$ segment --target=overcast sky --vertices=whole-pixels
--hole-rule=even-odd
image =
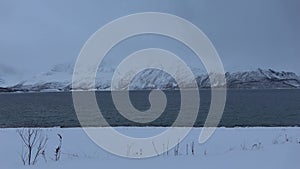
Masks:
[[[300,0],[294,0],[200,0],[106,0],[43,0],[0,0],[0,71],[14,74],[18,73],[31,74],[46,71],[55,64],[70,62],[74,63],[82,46],[89,37],[104,24],[122,16],[139,12],[163,12],[177,15],[188,20],[197,26],[210,38],[217,50],[225,67],[225,71],[234,71],[255,69],[259,67],[280,70],[293,71],[300,74]],[[196,65],[198,64],[187,50],[180,46],[181,44],[165,38],[152,36],[132,38],[127,44],[116,48],[112,57],[107,62],[117,62],[117,58],[130,53],[138,49],[148,47],[160,47],[170,50]]]

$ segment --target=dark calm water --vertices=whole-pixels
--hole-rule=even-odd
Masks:
[[[219,126],[231,127],[238,126],[300,126],[300,90],[228,90],[226,107],[221,121]],[[72,98],[72,93],[68,92],[63,92],[59,93],[0,93],[0,127],[32,127],[36,126],[43,127],[51,127],[55,126],[68,127],[80,127],[73,105]],[[123,117],[116,109],[113,104],[110,92],[96,92],[98,103],[103,115],[111,126],[170,126],[176,118],[180,107],[180,95],[179,91],[164,91],[167,97],[168,101],[166,109],[160,117],[151,123],[141,124],[130,121]],[[201,100],[201,106],[195,126],[199,127],[204,125],[210,103],[210,90],[200,90]],[[147,110],[150,105],[148,101],[149,91],[134,91],[130,93],[132,103],[138,110]],[[90,125],[93,126],[92,120]]]

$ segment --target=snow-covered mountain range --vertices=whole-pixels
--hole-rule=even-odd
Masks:
[[[294,73],[281,71],[280,72],[270,69],[259,69],[252,71],[248,71],[229,73],[229,72],[225,74],[228,88],[255,89],[271,89],[300,88],[300,77]],[[73,66],[69,64],[60,64],[55,66],[47,72],[37,75],[14,84],[7,84],[4,77],[0,77],[0,91],[4,92],[29,91],[70,91],[73,71]],[[134,90],[151,89],[177,89],[178,85],[174,79],[166,73],[162,71],[154,69],[147,69],[135,76],[130,84],[130,89]],[[183,73],[178,73],[176,78],[181,79],[182,83],[181,85],[185,88],[194,88],[197,86],[192,86],[191,80],[196,77],[196,80],[200,88],[208,88],[221,86],[226,84],[219,84],[215,79],[209,79],[208,74],[200,73],[201,71],[193,70],[195,77],[191,77],[187,76]],[[96,90],[110,90],[111,79],[115,69],[100,68],[96,78]],[[91,85],[83,82],[79,82],[86,85],[80,87],[80,90],[95,90],[90,87]],[[118,89],[124,89],[121,82],[117,88]]]

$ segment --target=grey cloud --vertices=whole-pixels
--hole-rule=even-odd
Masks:
[[[10,1],[0,1],[0,55],[1,65],[6,65],[14,68],[18,68],[34,74],[51,69],[52,65],[68,62],[74,63],[81,48],[87,39],[98,29],[105,24],[119,17],[138,12],[154,11],[174,14],[189,20],[205,32],[217,49],[224,64],[226,71],[233,71],[255,69],[259,67],[264,68],[271,68],[279,70],[285,70],[300,73],[300,68],[298,64],[300,61],[300,19],[299,0],[291,0],[287,1],[275,0],[230,0],[222,1],[200,0],[167,0],[163,1],[159,0],[130,0],[126,1],[120,0],[85,1],[77,0],[54,0],[48,1],[30,0],[26,1],[16,0]],[[188,53],[182,53],[182,56],[189,58]],[[163,41],[155,44],[164,46]],[[120,55],[127,51],[119,51]]]

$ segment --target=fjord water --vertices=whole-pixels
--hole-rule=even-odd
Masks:
[[[300,90],[228,90],[226,104],[223,116],[219,126],[228,127],[243,126],[300,126]],[[42,92],[40,93],[0,93],[0,127],[4,128],[25,127],[81,127],[74,109],[71,92]],[[112,101],[111,93],[107,91],[102,91],[96,92],[97,99],[99,107],[106,121],[112,126],[171,126],[177,117],[180,106],[180,91],[176,90],[165,91],[167,102],[166,108],[159,118],[151,122],[142,124],[130,121],[121,115],[116,109]],[[200,90],[200,107],[197,120],[194,125],[196,127],[202,127],[207,116],[210,104],[210,90]],[[149,109],[150,104],[148,99],[150,91],[130,91],[131,102],[138,110],[143,111]],[[96,118],[92,117],[87,117],[90,121],[89,126],[103,126],[96,122]]]

